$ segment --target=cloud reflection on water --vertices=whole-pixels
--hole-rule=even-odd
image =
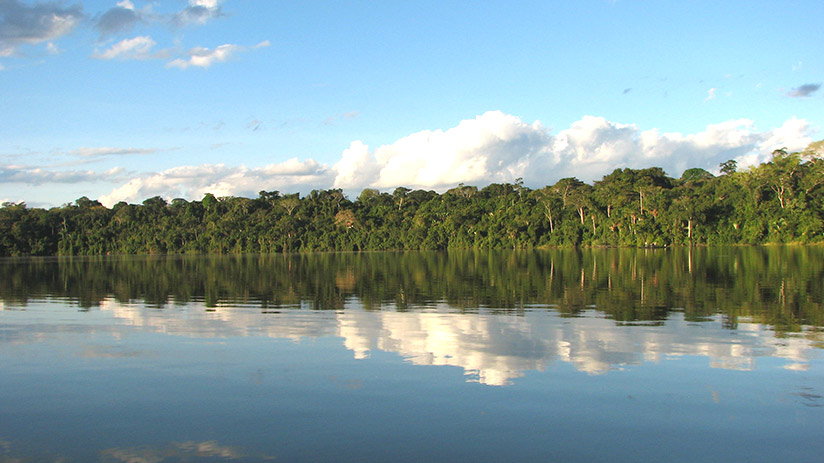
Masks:
[[[785,360],[784,370],[807,371],[810,360],[819,356],[824,337],[820,331],[805,326],[800,333],[778,336],[767,326],[741,319],[734,330],[725,327],[720,317],[701,322],[687,321],[681,313],[672,313],[663,324],[620,324],[594,309],[572,317],[565,317],[548,308],[538,308],[516,313],[461,313],[444,302],[420,311],[378,310],[365,310],[357,298],[349,298],[340,311],[320,311],[301,309],[285,309],[263,313],[256,307],[208,307],[199,301],[160,309],[143,304],[122,304],[110,299],[103,300],[99,311],[59,315],[61,319],[48,321],[56,313],[54,304],[32,304],[23,312],[8,312],[0,331],[0,344],[17,345],[43,342],[60,335],[68,344],[64,351],[81,358],[155,358],[160,354],[149,347],[121,343],[123,337],[134,330],[205,339],[258,336],[297,341],[304,339],[339,338],[355,359],[366,359],[375,351],[395,353],[414,365],[453,366],[463,368],[468,381],[497,386],[509,385],[529,371],[543,371],[556,362],[570,363],[578,371],[596,375],[627,366],[691,356],[707,357],[710,367],[743,371],[756,370],[758,359],[771,357]],[[107,334],[114,343],[110,345],[89,342],[96,334]],[[27,323],[12,323],[14,313]],[[68,339],[79,334],[81,346]]]
[[[250,455],[241,448],[222,445],[215,441],[206,441],[200,442],[189,441],[185,442],[174,442],[165,447],[152,447],[148,446],[125,448],[114,448],[101,451],[101,462],[147,463],[161,463],[165,461],[187,461],[203,459],[211,460],[215,458],[231,460],[249,457],[253,457],[257,460],[262,461],[274,460],[275,457],[263,455]]]
[[[169,461],[198,461],[235,460],[243,458],[252,458],[256,461],[268,461],[275,460],[275,457],[261,454],[252,454],[239,447],[227,446],[213,441],[196,441],[174,442],[161,446],[140,446],[124,448],[111,448],[99,451],[100,463],[161,463]],[[18,457],[18,445],[11,441],[5,440],[0,440],[0,462],[19,462],[30,461],[34,455],[27,453],[23,456]],[[63,462],[72,460],[58,455],[39,455],[45,461]]]
[[[745,371],[756,370],[758,358],[771,357],[787,360],[786,369],[802,370],[820,353],[813,345],[824,340],[820,332],[806,330],[799,335],[778,338],[766,326],[740,321],[735,331],[724,327],[720,320],[701,322],[686,321],[682,315],[674,314],[662,325],[621,325],[592,309],[580,317],[564,318],[550,309],[533,309],[519,314],[459,313],[445,304],[427,311],[405,312],[391,310],[367,311],[353,297],[342,311],[283,310],[275,314],[264,314],[248,308],[221,308],[210,312],[197,303],[172,311],[150,309],[137,305],[122,305],[108,299],[100,308],[112,314],[119,322],[171,335],[211,338],[238,336],[263,336],[297,341],[306,338],[339,337],[356,359],[368,358],[373,351],[394,352],[415,365],[455,366],[463,369],[469,381],[498,386],[508,385],[528,371],[542,371],[557,361],[571,364],[579,371],[598,375],[629,365],[637,365],[685,356],[708,357],[710,367]]]

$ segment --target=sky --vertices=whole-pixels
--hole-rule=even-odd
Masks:
[[[111,206],[120,201],[137,203],[154,196],[200,200],[204,194],[257,197],[260,190],[305,194],[314,189],[340,188],[353,200],[365,187],[389,191],[399,186],[442,191],[462,183],[477,186],[522,180],[537,189],[570,176],[592,183],[617,168],[661,167],[673,177],[694,166],[717,172],[719,163],[734,158],[742,169],[767,160],[774,149],[800,150],[824,136],[824,27],[824,1],[653,1],[609,0],[488,2],[484,1],[76,0],[56,1],[0,0],[0,202],[25,202],[30,207],[57,207],[85,196]]]

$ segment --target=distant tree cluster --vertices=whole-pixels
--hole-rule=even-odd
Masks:
[[[818,141],[800,152],[775,151],[770,162],[739,172],[734,160],[722,163],[719,177],[699,168],[685,170],[680,179],[671,178],[661,168],[617,169],[591,185],[568,177],[538,190],[525,187],[521,180],[479,188],[461,184],[443,193],[399,187],[390,193],[367,188],[352,202],[339,189],[315,190],[305,196],[262,190],[257,198],[205,196],[199,201],[153,197],[138,205],[121,202],[110,208],[84,197],[62,207],[49,209],[29,208],[23,203],[4,203],[0,211],[0,256],[57,255],[252,253],[347,250],[496,249],[565,246],[648,246],[824,242],[824,141]]]

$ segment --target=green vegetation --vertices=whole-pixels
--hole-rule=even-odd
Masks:
[[[352,202],[339,189],[317,190],[302,198],[296,194],[282,195],[277,191],[261,191],[258,198],[205,196],[201,201],[147,199],[140,205],[118,203],[110,209],[85,197],[62,207],[45,210],[6,202],[0,210],[0,256],[45,255],[170,254],[214,253],[219,254],[347,250],[521,249],[558,246],[652,246],[712,244],[809,243],[824,242],[824,141],[815,142],[802,152],[775,151],[771,161],[745,171],[737,171],[735,161],[721,163],[721,175],[716,177],[702,169],[687,169],[679,180],[668,176],[661,168],[618,169],[591,185],[571,177],[534,191],[520,182],[489,185],[481,189],[461,184],[443,193],[397,188],[391,194],[367,188]]]

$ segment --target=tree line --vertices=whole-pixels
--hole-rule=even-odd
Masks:
[[[524,249],[545,247],[702,245],[824,242],[824,141],[818,141],[799,152],[776,150],[770,161],[741,171],[733,160],[722,163],[718,177],[701,168],[688,169],[676,180],[660,168],[618,169],[591,184],[569,177],[539,189],[526,188],[520,178],[511,183],[495,183],[482,188],[461,184],[443,193],[399,187],[390,193],[365,188],[354,201],[346,197],[340,189],[315,190],[304,196],[262,190],[257,198],[204,196],[199,202],[178,198],[168,201],[156,195],[138,204],[117,203],[110,209],[84,196],[59,208],[28,208],[25,203],[4,203],[0,209],[0,256],[40,255],[175,254],[214,254],[372,250]]]

